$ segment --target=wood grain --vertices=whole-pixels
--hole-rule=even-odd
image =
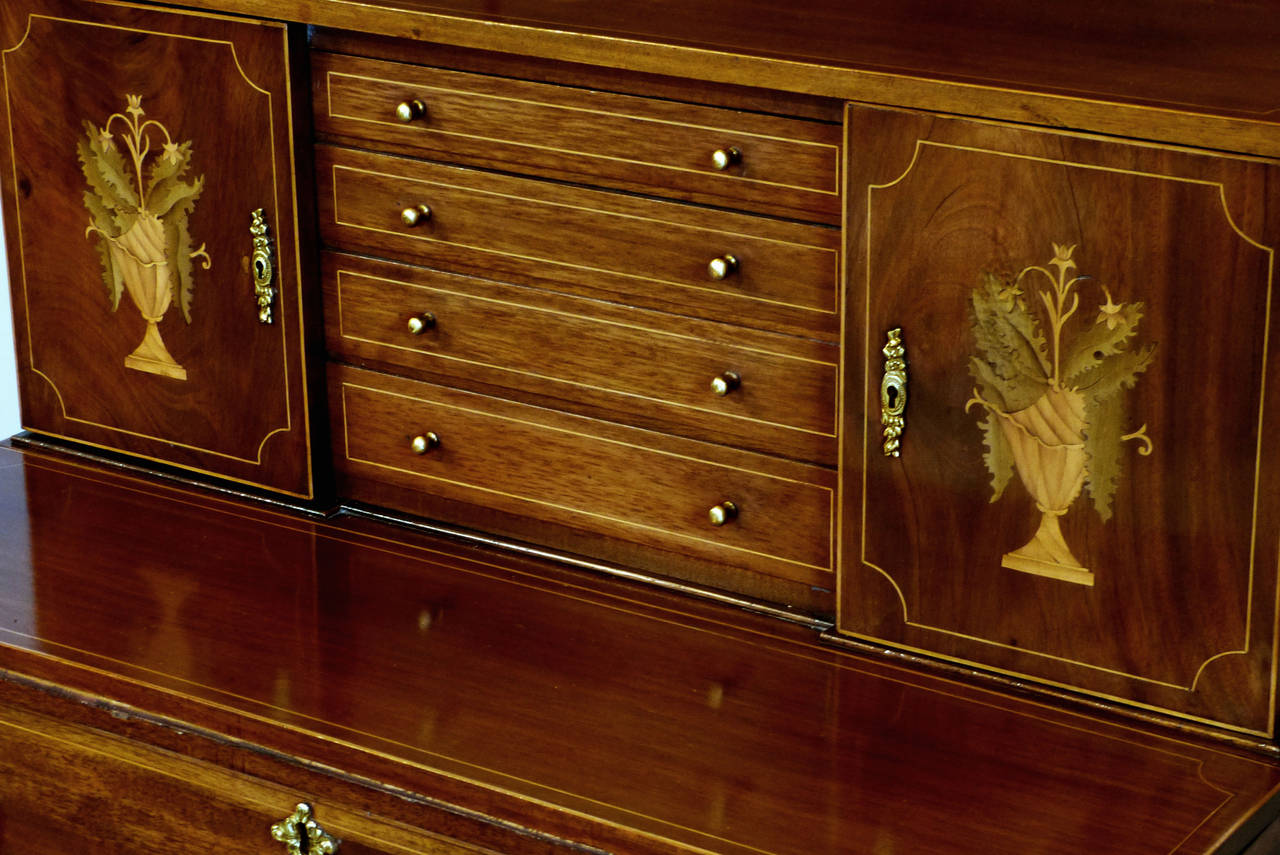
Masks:
[[[841,126],[658,100],[316,52],[313,56],[313,90],[318,135],[367,147],[656,195],[801,219],[840,223]],[[711,162],[712,152],[734,146],[742,153],[741,163],[718,172]],[[394,115],[397,104],[415,99],[426,105],[426,115],[405,124]]]
[[[838,232],[825,227],[797,224],[423,162],[319,145],[317,152],[321,235],[330,246],[499,278],[761,329],[832,336],[837,328]],[[707,263],[726,253],[737,257],[741,269],[721,282],[709,278]],[[410,229],[400,221],[402,209],[427,203],[433,211],[430,220]]]
[[[362,475],[452,498],[574,526],[602,534],[718,560],[789,579],[817,583],[831,570],[832,475],[828,470],[674,438],[336,365],[330,371],[336,467],[340,474]],[[718,528],[708,521],[708,509],[727,500],[738,506],[738,518]],[[411,450],[411,440],[430,431],[439,435],[439,447],[418,455]]]
[[[847,358],[866,372],[846,377],[842,625],[849,632],[1268,736],[1274,733],[1272,702],[1276,575],[1280,496],[1270,475],[1278,464],[1273,249],[1280,244],[1276,164],[855,107],[849,116],[854,142],[869,157],[859,165],[850,194],[850,274]],[[1073,246],[1079,308],[1063,333],[1064,342],[1109,321],[1108,304],[1140,304],[1141,321],[1126,347],[1156,346],[1150,367],[1121,391],[1123,432],[1145,430],[1155,449],[1143,458],[1137,442],[1124,444],[1110,519],[1092,502],[1093,481],[1060,519],[1067,546],[1094,578],[1092,587],[1009,570],[1002,557],[1030,540],[1042,514],[1017,473],[995,501],[978,410],[965,404],[978,393],[970,359],[978,354],[971,297],[986,271],[1006,277],[1055,257],[1054,244]],[[900,460],[881,453],[879,386],[885,330],[900,326],[907,345],[911,392]],[[1041,308],[1036,273],[1011,298]]]
[[[799,6],[767,0],[729,6],[714,2],[655,4],[638,0],[596,8],[567,0],[557,3],[406,0],[352,4],[343,0],[284,0],[274,14],[308,24],[536,57],[838,98],[1061,126],[1278,156],[1275,128],[1280,68],[1273,47],[1279,37],[1269,4],[1256,0],[1226,3],[1186,0],[1108,4],[1082,0],[1047,5],[991,0],[942,10],[919,2],[851,5],[833,0]],[[199,7],[253,13],[255,0],[198,0]]]
[[[115,6],[37,0],[5,6],[0,22],[3,47],[8,121],[0,132],[1,159],[24,427],[301,496],[313,495],[294,193],[289,71],[284,28]],[[92,221],[84,202],[88,188],[76,151],[87,121],[99,127],[128,106],[127,97],[137,97],[146,118],[162,123],[175,144],[192,143],[189,181],[204,180],[190,216],[191,249],[205,248],[212,266],[206,271],[195,258],[190,323],[185,322],[176,295],[157,326],[185,380],[130,368],[125,360],[143,339],[146,322],[127,293],[113,312],[96,246],[107,238],[84,230]],[[251,250],[250,213],[265,209],[277,269],[274,325],[259,324],[248,260]],[[151,126],[152,152],[147,167],[163,158],[161,131]],[[124,151],[122,119],[111,127],[119,151]]]
[[[313,523],[257,508],[23,454],[21,466],[0,462],[0,627],[0,688],[12,707],[16,676],[55,680],[61,691],[96,692],[98,704],[21,696],[38,708],[271,783],[341,796],[318,807],[413,823],[446,817],[462,835],[473,812],[611,852],[857,853],[874,843],[890,851],[952,853],[1196,853],[1213,851],[1280,786],[1276,766],[1201,742],[1067,713],[815,646],[811,631],[726,610],[386,528]],[[222,811],[237,791],[210,793],[211,810]],[[135,536],[139,518],[162,523],[149,538]],[[165,597],[187,591],[186,605],[168,609]],[[513,838],[489,837],[490,847],[509,852]],[[195,776],[178,791],[216,780]],[[6,788],[29,786],[6,775]]]
[[[451,382],[476,382],[524,394],[521,399],[552,401],[554,406],[714,442],[731,444],[780,456],[835,464],[836,348],[811,341],[722,326],[482,280],[346,256],[327,255],[325,285],[331,354],[350,361],[370,360],[422,379],[448,378]],[[732,371],[741,379],[739,386],[721,397],[712,392],[711,379]],[[432,327],[414,335],[407,327],[407,319],[428,312],[436,319]]]

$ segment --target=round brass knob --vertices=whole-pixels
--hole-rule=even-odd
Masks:
[[[424,312],[410,317],[407,322],[407,328],[410,333],[414,335],[418,335],[429,329],[433,329],[436,324],[436,318],[433,313],[428,312]]]
[[[409,227],[413,227],[430,219],[432,215],[431,208],[425,204],[421,204],[414,207],[405,208],[401,213],[401,219],[404,224]]]
[[[729,147],[718,149],[712,153],[711,160],[715,169],[723,171],[742,162],[742,153],[740,149],[731,145]]]
[[[411,448],[414,453],[420,455],[440,446],[440,438],[435,432],[428,432],[427,433],[413,437],[411,444]]]
[[[416,99],[400,102],[397,106],[395,112],[398,119],[402,122],[407,123],[415,120],[424,117],[426,113],[426,106],[423,101]]]
[[[707,269],[710,278],[717,281],[723,280],[738,271],[740,265],[738,259],[732,255],[727,254],[713,259],[709,262]]]
[[[738,373],[731,371],[725,371],[720,375],[715,377],[711,382],[710,387],[714,394],[718,396],[726,396],[741,385],[741,378]]]
[[[731,501],[725,501],[710,508],[708,515],[710,523],[714,526],[722,526],[736,518],[738,514],[738,507]]]

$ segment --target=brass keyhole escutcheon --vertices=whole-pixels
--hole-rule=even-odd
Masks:
[[[888,331],[886,344],[882,350],[885,360],[881,386],[882,422],[884,440],[883,449],[886,456],[899,457],[901,452],[901,436],[905,428],[905,411],[907,400],[907,365],[905,359],[905,347],[902,342],[900,327]]]
[[[292,816],[271,825],[270,832],[272,839],[285,844],[287,855],[334,855],[339,851],[340,841],[329,834],[315,822],[311,805],[304,803],[298,803]]]
[[[263,209],[257,209],[252,212],[250,230],[253,247],[251,267],[254,278],[254,293],[260,324],[273,324],[273,305],[276,294],[274,283],[274,267],[268,226]]]

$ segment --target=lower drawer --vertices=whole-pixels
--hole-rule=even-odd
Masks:
[[[345,495],[361,500],[360,480],[371,479],[455,500],[809,584],[827,584],[831,566],[835,474],[830,470],[342,366],[330,366],[330,391],[336,464]]]
[[[28,855],[66,855],[70,853],[129,853],[133,855],[206,855],[212,851],[242,855],[282,855],[287,845],[273,837],[272,825],[288,822],[303,794],[216,765],[89,728],[0,705],[0,852]],[[362,810],[330,804],[319,798],[313,816],[323,830],[340,842],[337,851],[345,855],[404,855],[428,852],[438,855],[482,855],[490,851],[387,820],[375,819]]]

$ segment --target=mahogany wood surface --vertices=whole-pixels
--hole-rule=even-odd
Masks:
[[[1276,589],[1280,495],[1273,475],[1280,466],[1275,251],[1280,242],[1277,164],[882,110],[851,108],[851,145],[868,155],[853,167],[849,197],[848,364],[866,366],[846,376],[844,399],[850,428],[844,436],[841,626],[851,633],[1141,704],[1264,736],[1274,735]],[[1079,308],[1060,333],[1063,346],[1095,336],[1094,360],[1122,359],[1105,334],[1124,315],[1131,327],[1120,349],[1131,355],[1154,347],[1145,370],[1122,381],[1119,414],[1110,426],[1088,410],[1053,421],[1054,429],[1015,429],[1017,448],[1042,448],[1035,466],[1005,457],[1006,489],[993,499],[992,439],[982,431],[993,386],[972,372],[982,355],[974,306],[986,271],[1008,285],[996,300],[1027,307],[1048,331],[1048,276],[1034,271],[1014,284],[1014,274],[1031,265],[1045,266],[1066,247],[1074,247],[1068,277],[1082,276],[1063,305]],[[1058,513],[1066,548],[1090,574],[1089,585],[1022,571],[1007,564],[1009,554],[1032,538],[1046,508]],[[880,391],[886,330],[902,327],[910,389],[900,459],[883,454]],[[1090,479],[1058,506],[1030,486],[1040,478],[1068,487],[1071,457]],[[1085,399],[1102,379],[1071,381],[1065,355],[1062,394],[1045,392],[1039,403]],[[1104,471],[1087,439],[1112,432],[1118,466]],[[1095,501],[1107,471],[1116,482],[1109,504]],[[1006,410],[1034,411],[1030,397]]]
[[[456,70],[470,73],[538,81],[594,90],[635,95],[836,124],[842,124],[844,103],[839,100],[747,85],[728,85],[705,80],[639,72],[597,64],[588,65],[546,58],[533,54],[518,55],[376,35],[369,32],[313,28],[309,42],[314,51]]]
[[[361,808],[400,822],[436,815],[413,805],[428,797],[453,804],[455,829],[486,816],[497,834],[517,824],[603,850],[670,852],[1178,853],[1239,850],[1254,833],[1231,834],[1280,787],[1280,768],[1225,748],[1072,714],[816,647],[810,631],[694,602],[490,553],[342,520],[320,523],[29,453],[0,450],[0,658],[6,739],[78,754],[97,781],[127,783],[161,775],[177,795],[175,816],[207,792],[207,819],[287,785],[327,775],[337,804],[312,791],[320,817],[332,809],[343,822]],[[97,703],[70,705],[38,690],[41,680],[102,697]],[[130,738],[131,744],[35,716],[71,706],[68,718]],[[227,771],[207,769],[206,761],[257,778],[226,790]],[[4,791],[25,799],[40,782],[6,781]],[[129,826],[132,800],[123,800],[111,820]]]
[[[580,89],[316,52],[313,56],[313,95],[319,137],[431,158],[540,175],[729,207],[838,224],[840,219],[841,128],[838,123],[826,124]],[[394,114],[398,104],[416,100],[424,104],[424,115],[405,123]],[[717,171],[711,154],[731,148],[740,151],[740,162]]]
[[[358,500],[365,498],[356,478],[374,479],[555,522],[566,523],[598,533],[735,564],[768,574],[830,587],[835,474],[829,470],[665,435],[336,365],[330,370],[335,464],[344,493]],[[732,501],[738,515],[718,528],[707,519],[711,507]],[[416,455],[410,442],[430,432],[437,434],[439,446]]]
[[[353,256],[326,254],[325,286],[330,353],[347,361],[367,359],[422,379],[448,378],[452,383],[479,381],[519,393],[547,395],[558,406],[714,442],[731,444],[780,456],[835,464],[837,348],[824,343],[682,318],[475,278],[371,261]],[[713,393],[711,380],[732,372],[740,381],[723,396]],[[430,327],[412,333],[407,322],[426,313],[433,319]]]
[[[1275,132],[1280,65],[1273,47],[1280,39],[1273,6],[1265,0],[1142,0],[1123,4],[1088,0],[1031,4],[1012,0],[940,5],[919,0],[795,3],[761,0],[745,3],[628,0],[602,5],[540,0],[280,0],[269,14],[310,24],[469,47],[843,98],[1130,134],[1136,121],[1148,138],[1181,141],[1259,153],[1280,154]],[[262,14],[259,0],[194,0],[197,7]],[[1113,101],[1130,107],[1098,109],[1099,101]]]
[[[601,536],[598,529],[563,523],[493,507],[482,493],[471,500],[421,490],[421,484],[398,484],[383,478],[354,474],[349,470],[343,474],[343,483],[362,498],[347,506],[351,513],[383,522],[527,554],[609,576],[631,580],[764,613],[773,614],[813,627],[830,627],[835,615],[834,573],[801,580],[761,572],[752,564],[739,561],[734,553],[712,553],[711,559],[693,552],[678,538],[655,539],[651,542]]]
[[[377,252],[395,258],[674,312],[769,330],[834,336],[838,329],[839,231],[822,226],[805,225],[425,162],[321,145],[316,148],[321,234],[327,245],[356,252]],[[719,282],[710,277],[707,263],[726,254],[736,257],[739,269]],[[431,207],[431,217],[410,228],[401,221],[402,210],[423,204]]]
[[[24,427],[307,497],[313,495],[302,315],[291,101],[293,81],[285,27],[99,4],[36,0],[0,9],[7,119],[0,131],[1,161]],[[95,220],[85,200],[97,197],[82,170],[88,122],[98,132],[110,121],[110,150],[120,156],[115,178],[100,179],[137,199],[141,180],[149,189],[163,167],[189,151],[190,163],[180,182],[156,183],[141,217]],[[260,324],[248,258],[252,252],[251,213],[264,209],[275,268],[274,323]],[[158,334],[171,357],[158,368],[130,365],[136,347]],[[135,99],[147,151],[140,177],[129,157],[131,101]],[[188,302],[178,286],[179,258],[192,252],[191,290]],[[104,280],[103,256],[111,256],[120,286],[116,308]],[[163,203],[183,181],[199,188],[198,195],[169,209]],[[189,248],[176,245],[176,211],[188,206]],[[149,333],[133,281],[160,322]]]
[[[280,852],[283,845],[271,839],[270,828],[292,814],[304,791],[266,782],[232,769],[14,707],[0,707],[0,801],[4,807],[4,822],[0,827],[0,851],[36,855],[62,855],[73,850],[140,855],[190,855],[227,850],[246,854]],[[319,789],[304,796],[321,804],[315,815],[323,831],[340,841],[341,853],[397,855],[478,855],[495,850],[463,844],[449,838],[343,807],[332,790]]]

